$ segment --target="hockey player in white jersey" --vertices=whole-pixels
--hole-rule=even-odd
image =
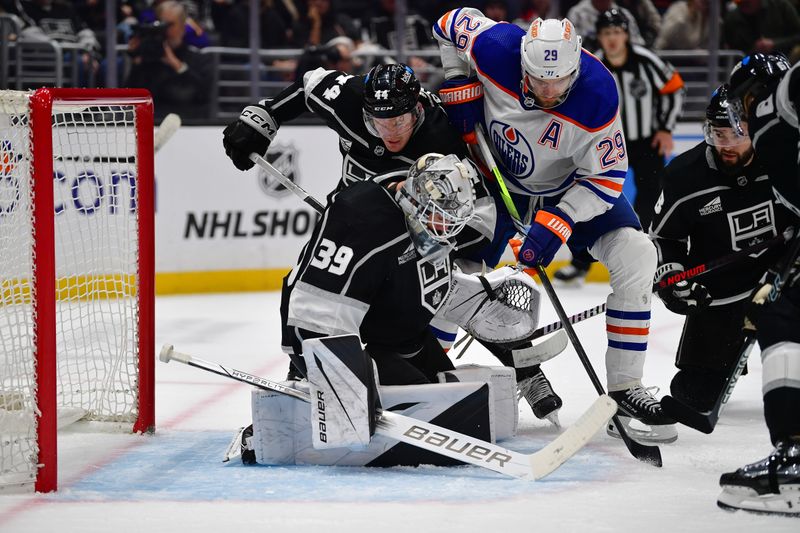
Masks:
[[[511,24],[494,22],[474,8],[458,8],[443,15],[434,26],[433,33],[439,43],[446,81],[439,92],[452,123],[467,136],[479,125],[488,133],[489,143],[515,207],[523,221],[531,225],[518,256],[523,263],[548,265],[563,243],[575,254],[587,251],[609,269],[612,291],[607,300],[607,337],[606,368],[609,393],[619,403],[621,420],[628,424],[632,417],[650,427],[645,432],[629,426],[632,437],[651,442],[671,442],[677,438],[674,422],[663,414],[659,403],[642,381],[650,319],[652,281],[656,267],[656,251],[642,230],[633,209],[621,193],[628,165],[625,142],[618,110],[618,95],[612,76],[599,60],[581,48],[581,40],[569,20],[536,19],[527,31]],[[510,215],[500,209],[492,246],[479,258],[494,266],[516,230]]]

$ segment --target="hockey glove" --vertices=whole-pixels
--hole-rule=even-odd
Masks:
[[[249,157],[252,152],[265,157],[270,143],[276,135],[278,127],[276,121],[271,117],[266,108],[261,105],[252,105],[246,107],[235,122],[230,123],[223,131],[223,143],[226,153],[238,169],[243,171],[251,169],[254,164]]]
[[[543,207],[538,211],[519,252],[518,259],[521,263],[530,266],[540,264],[546,267],[553,259],[559,248],[571,237],[573,220],[557,207]]]
[[[713,300],[705,286],[696,282],[688,281],[681,281],[673,285],[667,287],[658,291],[658,294],[667,309],[677,314],[686,315],[692,315],[697,313],[708,307]],[[673,270],[669,275],[676,274]]]
[[[484,101],[483,94],[483,87],[476,77],[466,78],[461,77],[450,80],[446,80],[440,87],[439,96],[446,111],[450,123],[460,131],[464,140],[470,144],[477,144],[474,133],[476,125],[482,123],[484,115],[483,106]]]

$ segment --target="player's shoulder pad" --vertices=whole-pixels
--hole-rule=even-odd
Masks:
[[[522,74],[520,44],[526,31],[514,24],[506,23],[497,23],[489,29],[483,32],[475,38],[471,52],[474,65],[485,76],[512,93],[519,93]]]
[[[703,141],[691,148],[673,158],[666,166],[662,176],[662,184],[664,189],[679,190],[694,189],[698,188],[709,167],[707,157],[707,153],[708,145]]]
[[[615,119],[619,111],[619,98],[615,81],[612,75],[599,59],[584,49],[582,51],[579,76],[566,101],[554,109],[554,114],[563,115],[580,128],[592,132],[599,131],[609,126]]]
[[[383,186],[370,180],[353,183],[337,194],[331,206],[337,217],[345,217],[348,225],[353,226],[379,228],[382,237],[397,235],[407,231],[402,211],[393,198],[393,194]]]
[[[362,94],[363,92],[363,76],[356,76],[340,71],[328,70],[321,67],[311,71],[306,72],[303,76],[303,82],[306,93],[316,93],[326,90],[334,85]]]

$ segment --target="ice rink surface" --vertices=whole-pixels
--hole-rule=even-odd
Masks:
[[[539,482],[519,481],[472,466],[452,468],[253,467],[221,462],[223,452],[236,430],[250,422],[248,386],[176,363],[156,365],[157,432],[151,437],[104,432],[79,424],[59,434],[59,493],[44,495],[0,495],[0,533],[144,531],[148,533],[205,532],[296,532],[319,531],[361,533],[407,531],[512,532],[532,531],[586,532],[798,532],[800,524],[796,519],[729,513],[716,508],[719,474],[764,457],[771,449],[762,415],[760,360],[754,351],[747,376],[741,379],[714,433],[708,436],[680,426],[678,442],[660,446],[665,467],[658,469],[631,458],[622,442],[602,433],[552,475]],[[254,374],[283,380],[288,362],[280,350],[278,292],[157,298],[157,347],[170,342],[178,350]],[[664,395],[674,372],[673,362],[683,318],[670,313],[654,298],[649,354],[645,369],[644,385],[658,385]],[[562,424],[569,425],[589,406],[597,394],[572,348],[542,366],[565,404],[560,414]],[[523,401],[518,436],[501,444],[530,454],[557,436],[557,429],[535,418]],[[575,327],[603,383],[605,345],[604,318],[599,315]],[[567,312],[572,314],[604,302],[609,287],[591,283],[581,288],[557,288]],[[492,363],[492,358],[481,348],[473,346],[461,362]],[[550,304],[543,303],[541,326],[556,319]]]

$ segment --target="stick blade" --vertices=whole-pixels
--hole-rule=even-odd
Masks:
[[[629,451],[637,460],[650,464],[657,467],[662,467],[663,465],[661,454],[658,446],[643,444],[633,439],[624,431],[624,427],[620,421],[618,416],[614,415],[612,418],[619,432],[621,437]]]
[[[678,400],[668,395],[664,395],[660,402],[665,415],[684,425],[706,434],[712,433],[718,420],[718,416],[713,411],[703,412],[698,411]]]
[[[157,151],[165,144],[180,127],[182,122],[180,116],[174,113],[171,113],[164,117],[164,118],[154,134],[153,145],[154,143],[154,150]]]
[[[531,464],[534,474],[534,479],[538,480],[553,472],[591,440],[608,422],[617,410],[617,403],[611,398],[605,394],[598,397],[590,407],[578,420],[562,433],[559,437],[531,456]]]

